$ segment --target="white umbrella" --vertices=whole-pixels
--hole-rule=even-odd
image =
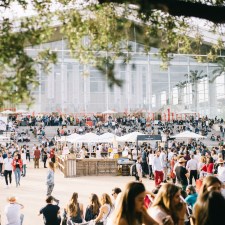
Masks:
[[[28,112],[28,111],[20,109],[18,111],[17,109],[15,113],[22,114],[27,114]]]
[[[200,135],[193,132],[187,131],[183,131],[185,132],[179,133],[171,137],[172,138],[183,139],[181,138],[186,139],[192,139],[190,138],[196,139],[207,138],[204,136]]]
[[[0,113],[3,114],[13,114],[16,113],[10,110],[6,110],[1,112]]]
[[[107,110],[101,113],[104,114],[115,114],[118,113],[112,110]]]
[[[133,132],[131,133],[130,133],[120,137],[117,137],[117,141],[120,142],[136,142],[137,140],[137,136],[140,135],[144,135],[143,133],[137,132]]]

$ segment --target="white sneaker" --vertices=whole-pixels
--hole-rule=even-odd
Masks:
[[[8,189],[10,187],[7,185],[6,184],[5,189]]]

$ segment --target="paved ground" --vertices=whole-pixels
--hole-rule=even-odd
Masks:
[[[44,224],[43,221],[42,216],[38,216],[39,209],[45,205],[45,199],[46,187],[45,183],[47,170],[43,168],[42,164],[40,169],[33,169],[33,161],[28,166],[27,176],[21,179],[21,186],[18,188],[15,187],[15,183],[14,174],[13,175],[13,181],[12,186],[8,189],[4,189],[4,185],[5,185],[3,177],[0,178],[0,212],[2,216],[2,221],[4,225],[4,207],[7,203],[6,198],[11,195],[17,196],[19,200],[26,207],[22,210],[25,216],[23,225],[40,225]],[[73,192],[78,192],[79,196],[79,201],[84,204],[85,207],[88,203],[88,198],[90,193],[95,193],[99,195],[105,192],[110,194],[113,187],[117,186],[123,188],[127,182],[134,180],[134,177],[110,176],[86,177],[68,178],[64,178],[62,173],[57,169],[55,176],[55,188],[52,194],[60,200],[60,207],[62,208],[66,205],[70,198]],[[152,190],[154,186],[153,182],[145,178],[144,181],[147,189]]]

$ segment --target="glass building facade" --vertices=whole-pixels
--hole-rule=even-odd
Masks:
[[[35,98],[35,102],[31,110],[38,112],[47,112],[78,113],[78,112],[91,113],[101,112],[108,109],[120,112],[133,112],[139,110],[143,110],[151,112],[156,112],[165,107],[170,107],[177,111],[186,109],[194,111],[204,115],[212,116],[225,114],[225,109],[224,105],[225,99],[225,80],[224,73],[215,78],[214,70],[218,68],[217,64],[207,63],[198,63],[193,55],[188,55],[174,54],[166,70],[161,69],[162,61],[157,55],[158,50],[153,47],[147,55],[142,45],[133,42],[129,42],[132,47],[131,58],[128,64],[124,64],[122,59],[115,62],[115,71],[116,77],[124,80],[122,88],[115,86],[110,89],[107,82],[107,76],[102,74],[95,68],[90,65],[85,65],[81,64],[75,59],[71,57],[65,39],[60,41],[48,43],[32,48],[27,48],[29,55],[36,56],[38,51],[47,48],[57,52],[58,58],[57,64],[51,66],[51,70],[48,75],[43,72],[41,68],[37,68],[38,72],[38,80],[41,85],[32,93]],[[194,78],[193,72],[196,76]]]

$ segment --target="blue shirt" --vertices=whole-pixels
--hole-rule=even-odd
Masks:
[[[185,202],[193,208],[194,205],[197,199],[198,195],[199,194],[195,193],[190,195],[189,195],[185,198]]]

